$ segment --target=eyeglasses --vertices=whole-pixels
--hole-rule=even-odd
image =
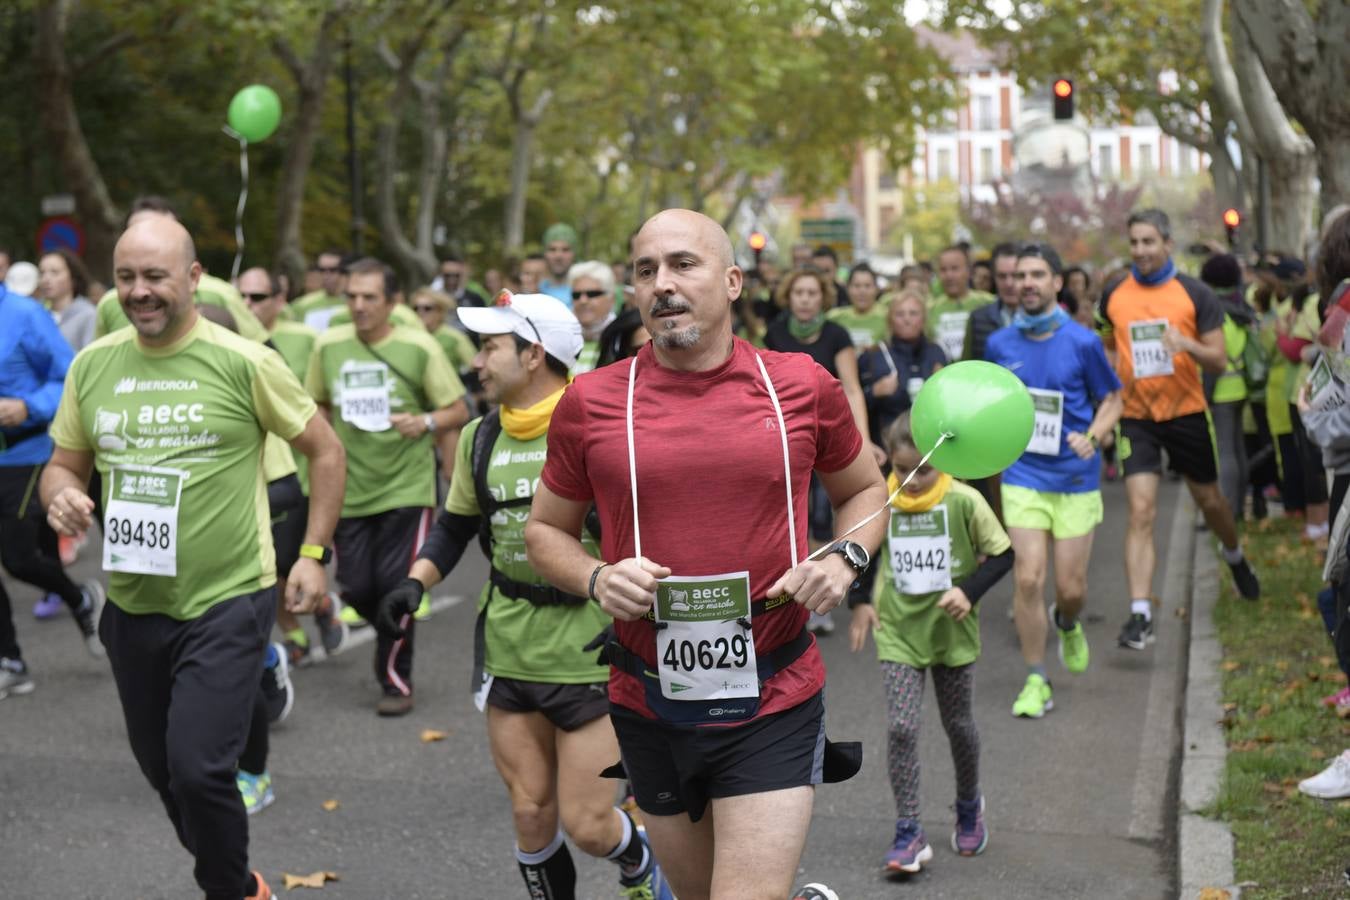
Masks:
[[[326,267],[318,266],[317,271],[321,274],[339,274],[343,271],[341,267]]]
[[[414,311],[420,314],[423,313],[431,313],[439,310],[439,306],[434,305],[415,305],[412,307]]]
[[[249,302],[256,303],[263,302],[270,299],[272,295],[265,293],[257,293],[241,292],[241,296]]]
[[[581,291],[573,290],[571,294],[573,301],[578,300],[583,298],[594,299],[606,296],[608,292],[603,290],[587,290]]]

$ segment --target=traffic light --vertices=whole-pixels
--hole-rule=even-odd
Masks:
[[[754,255],[756,269],[760,266],[761,255],[767,244],[767,238],[765,234],[757,230],[750,233],[747,239],[748,244]]]
[[[1238,230],[1241,224],[1242,218],[1240,211],[1235,208],[1226,208],[1222,215],[1223,222],[1226,230],[1227,238],[1230,248],[1235,246],[1237,242]]]
[[[1072,80],[1061,78],[1054,81],[1052,86],[1053,104],[1053,118],[1057,121],[1065,121],[1072,120],[1074,116],[1074,86]]]

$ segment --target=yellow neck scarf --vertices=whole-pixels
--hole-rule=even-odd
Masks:
[[[532,406],[522,409],[513,408],[503,404],[500,409],[500,417],[503,430],[514,439],[526,441],[539,437],[547,431],[552,415],[566,388],[565,386]]]
[[[939,473],[939,478],[930,489],[920,495],[910,495],[902,491],[896,493],[900,486],[900,480],[893,471],[887,478],[888,493],[895,493],[895,498],[891,502],[894,507],[906,513],[924,512],[936,506],[945,496],[951,486],[952,478],[948,473]]]

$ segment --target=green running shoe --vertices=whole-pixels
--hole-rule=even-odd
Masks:
[[[1076,620],[1072,629],[1066,631],[1056,627],[1059,640],[1059,659],[1067,671],[1077,674],[1087,671],[1090,658],[1089,647],[1081,621]],[[1050,611],[1051,621],[1056,622],[1054,606]]]
[[[337,620],[351,628],[365,627],[368,623],[351,605],[343,605],[340,609]]]
[[[1015,717],[1040,718],[1047,712],[1053,709],[1052,690],[1050,683],[1040,675],[1033,673],[1028,675],[1025,685],[1012,707],[1012,713]]]

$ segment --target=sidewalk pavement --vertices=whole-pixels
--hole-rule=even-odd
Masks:
[[[1178,556],[1178,566],[1168,565],[1167,597],[1184,598],[1189,592],[1189,651],[1184,696],[1182,758],[1177,816],[1179,900],[1237,900],[1242,889],[1234,884],[1234,838],[1227,822],[1207,817],[1204,812],[1218,797],[1226,767],[1227,741],[1221,724],[1223,699],[1221,670],[1222,650],[1212,615],[1219,597],[1219,567],[1212,537],[1187,525],[1195,519],[1196,509],[1187,492],[1178,501],[1170,556]]]

